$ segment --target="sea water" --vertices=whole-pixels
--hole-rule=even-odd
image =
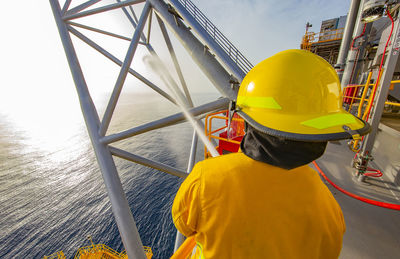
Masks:
[[[86,236],[90,235],[95,243],[103,243],[118,251],[123,251],[123,246],[112,214],[111,207],[97,162],[81,115],[72,116],[62,123],[54,117],[47,118],[38,125],[29,120],[18,121],[13,115],[2,112],[0,120],[0,258],[39,258],[61,250],[71,259],[79,247],[91,245]],[[116,163],[126,195],[135,219],[143,245],[152,247],[155,258],[169,258],[173,251],[176,232],[171,219],[171,205],[181,180],[174,176],[120,159],[114,158]],[[115,146],[147,158],[184,170],[186,169],[193,131],[188,122],[153,131],[113,144]],[[108,133],[117,132],[178,112],[178,108],[166,101],[147,95],[128,94],[119,102]],[[197,104],[215,100],[216,94],[201,95]],[[202,160],[203,151],[200,144],[196,160]]]

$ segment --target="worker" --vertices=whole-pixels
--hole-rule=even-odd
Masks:
[[[228,154],[197,163],[176,194],[172,209],[173,220],[177,229],[186,237],[194,236],[197,244],[193,258],[219,259],[264,258],[307,258],[338,258],[342,245],[342,238],[345,231],[345,224],[340,207],[317,173],[307,165],[324,153],[328,141],[350,138],[356,138],[369,132],[369,125],[341,108],[339,80],[332,66],[320,57],[305,50],[285,50],[263,61],[254,67],[244,78],[239,88],[236,106],[237,113],[246,121],[246,133],[241,143],[241,150],[237,153]]]

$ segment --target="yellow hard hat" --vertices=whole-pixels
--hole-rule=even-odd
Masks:
[[[273,136],[282,137],[293,140],[306,141],[325,141],[359,137],[368,133],[370,129],[370,125],[342,109],[340,83],[336,73],[332,66],[322,58],[306,50],[285,50],[257,64],[245,77],[240,85],[236,105],[237,112],[253,127],[257,130]]]

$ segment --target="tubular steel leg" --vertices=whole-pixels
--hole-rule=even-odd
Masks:
[[[188,174],[192,171],[194,164],[195,164],[198,138],[196,131],[194,131],[192,141],[190,155],[187,170],[187,174]],[[174,249],[174,253],[180,247],[183,242],[184,242],[185,238],[179,231],[177,231]]]
[[[113,212],[121,237],[123,243],[129,258],[140,259],[146,258],[137,228],[130,209],[118,174],[111,154],[107,146],[99,141],[100,137],[99,132],[100,121],[87,87],[85,80],[70,37],[66,26],[61,17],[61,9],[58,0],[50,0],[50,2],[64,48],[75,84],[81,105],[81,107],[90,138],[103,176],[104,181],[111,203]]]

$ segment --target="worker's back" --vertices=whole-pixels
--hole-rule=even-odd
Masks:
[[[172,211],[174,222],[177,227],[184,235],[189,236],[195,234],[198,245],[197,254],[203,253],[204,258],[286,258],[338,258],[340,251],[345,227],[341,210],[339,206],[328,189],[322,182],[316,172],[307,166],[303,166],[290,170],[283,169],[253,160],[242,153],[236,153],[206,160],[197,164],[192,172],[184,182],[179,190],[175,199]]]

